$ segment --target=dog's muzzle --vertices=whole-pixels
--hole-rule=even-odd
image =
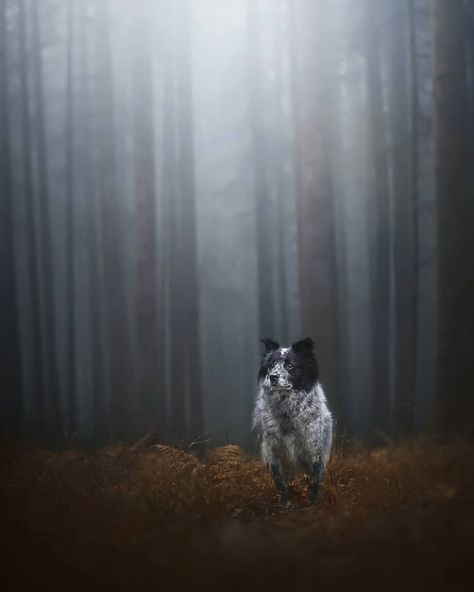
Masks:
[[[279,378],[278,375],[273,374],[269,376],[270,385],[273,387],[277,387],[279,382]]]

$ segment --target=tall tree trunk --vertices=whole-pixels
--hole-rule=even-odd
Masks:
[[[367,21],[367,41],[366,52],[368,104],[371,117],[370,122],[369,139],[373,168],[371,172],[374,186],[372,216],[373,233],[370,248],[372,256],[371,268],[372,272],[373,323],[372,332],[374,387],[374,398],[372,406],[372,425],[375,430],[388,431],[390,414],[390,393],[389,389],[390,347],[389,309],[390,301],[390,212],[389,175],[387,151],[387,127],[383,99],[380,54],[381,45],[380,30],[381,11],[385,4],[377,2],[377,6],[368,0],[365,9],[365,17]]]
[[[38,183],[39,228],[42,281],[42,295],[43,323],[42,328],[44,348],[44,356],[43,361],[47,383],[47,389],[46,436],[51,441],[59,441],[63,428],[62,422],[56,336],[56,327],[53,253],[51,243],[51,222],[47,165],[47,150],[45,132],[45,115],[43,81],[42,64],[42,44],[40,30],[38,3],[34,2],[31,5],[32,28],[31,26],[33,66],[33,82],[36,102],[35,123],[35,134],[37,161]]]
[[[408,5],[410,84],[410,139],[409,143],[410,171],[410,188],[407,192],[408,198],[407,220],[405,222],[408,232],[405,239],[410,249],[408,264],[407,277],[402,286],[404,290],[397,290],[400,296],[407,300],[407,336],[405,340],[400,339],[397,343],[398,354],[396,364],[396,377],[398,382],[396,394],[396,414],[395,418],[398,434],[411,435],[414,425],[414,410],[416,397],[418,354],[418,298],[419,288],[418,255],[419,228],[418,215],[419,200],[418,196],[419,188],[419,114],[417,48],[416,29],[416,0],[409,0]],[[405,377],[405,381],[398,381],[402,373]]]
[[[474,4],[469,0],[465,0],[466,22],[467,29],[466,40],[467,73],[468,95],[468,120],[470,140],[470,149],[471,161],[474,161]],[[471,191],[474,191],[474,172],[471,171],[470,179],[471,185]]]
[[[442,430],[451,431],[473,425],[474,419],[474,349],[472,335],[474,323],[474,268],[472,264],[473,238],[473,197],[469,180],[471,167],[467,119],[467,96],[465,42],[465,4],[460,0],[432,0],[432,19],[434,66],[435,138],[438,221],[438,352],[436,384],[436,426]]]
[[[247,5],[248,22],[247,51],[247,63],[249,83],[249,112],[251,125],[252,143],[252,160],[255,196],[256,219],[257,259],[258,293],[259,332],[262,337],[273,335],[276,329],[275,306],[275,288],[273,282],[274,261],[272,256],[274,243],[280,239],[272,231],[272,205],[270,201],[267,165],[268,157],[265,138],[264,115],[262,100],[262,93],[263,77],[261,65],[262,60],[260,42],[260,5],[258,0],[248,0]]]
[[[166,89],[166,116],[171,117],[175,127],[165,123],[165,142],[169,143],[169,150],[173,147],[172,134],[176,134],[172,176],[168,180],[169,185],[168,206],[169,210],[170,270],[169,287],[170,325],[171,329],[169,333],[170,351],[171,429],[173,439],[178,440],[188,436],[197,437],[203,429],[199,335],[199,298],[197,265],[196,219],[194,185],[193,128],[189,36],[190,5],[188,0],[178,0],[171,11],[171,17],[177,25],[173,35],[167,42],[174,46],[174,51],[169,47],[173,61],[167,60]],[[170,86],[175,76],[174,98]],[[174,105],[169,102],[175,99]]]
[[[336,280],[335,225],[329,147],[331,139],[329,116],[329,87],[331,83],[325,63],[325,45],[328,41],[325,21],[327,8],[326,3],[322,1],[319,5],[309,0],[303,0],[298,3],[290,2],[293,71],[297,186],[297,210],[299,253],[299,273],[302,333],[315,339],[317,352],[321,362],[321,377],[333,405],[338,413],[342,407],[338,388],[338,296]]]
[[[76,425],[76,370],[75,355],[76,351],[75,312],[75,263],[74,232],[75,209],[74,164],[74,96],[74,6],[73,0],[68,0],[67,7],[67,27],[66,94],[66,164],[65,168],[66,184],[66,254],[67,288],[67,393],[68,408],[67,413],[67,423],[69,435],[74,432]]]
[[[103,263],[103,277],[105,305],[104,309],[105,317],[106,346],[108,361],[108,374],[110,429],[113,437],[124,437],[134,432],[130,388],[131,384],[130,369],[130,344],[126,321],[125,306],[125,291],[123,263],[121,256],[121,249],[118,196],[115,155],[114,110],[113,80],[109,24],[110,18],[108,0],[100,0],[97,9],[97,43],[98,77],[97,118],[99,125],[99,152],[101,215],[101,236]]]
[[[169,368],[168,372],[170,419],[169,431],[171,440],[177,442],[182,440],[187,434],[187,416],[186,370],[181,360],[182,350],[186,337],[186,329],[182,315],[182,301],[185,296],[180,260],[181,208],[181,199],[179,181],[179,144],[176,136],[177,104],[178,100],[177,79],[180,74],[177,68],[176,43],[177,34],[174,8],[169,5],[167,13],[168,25],[166,29],[164,63],[163,140],[163,165],[165,192],[164,215],[167,221],[166,228],[166,267],[168,271],[167,283],[169,320],[166,333],[166,343],[168,352]]]
[[[289,198],[289,190],[288,175],[285,170],[284,163],[288,147],[285,135],[285,125],[288,120],[288,115],[284,113],[283,105],[285,93],[285,82],[284,78],[285,64],[285,58],[284,49],[288,48],[287,43],[283,48],[283,41],[288,39],[284,35],[284,28],[287,15],[287,3],[277,1],[275,9],[273,39],[274,43],[274,67],[275,71],[274,88],[275,95],[272,121],[274,132],[278,134],[270,147],[270,152],[272,163],[271,171],[274,178],[276,206],[276,234],[278,238],[276,242],[276,254],[277,288],[276,293],[278,316],[277,321],[279,328],[278,338],[284,343],[288,342],[290,335],[287,260],[287,242],[284,237],[288,236],[286,230],[288,222],[285,210],[285,203]]]
[[[416,141],[412,136],[410,93],[417,93],[418,88],[410,87],[410,66],[415,39],[409,37],[414,35],[409,1],[403,1],[389,4],[390,40],[390,62],[389,77],[390,99],[391,162],[392,170],[392,217],[395,325],[394,330],[394,376],[395,398],[395,427],[399,434],[408,433],[411,429],[415,384],[411,365],[416,364],[414,352],[415,345],[413,341],[412,324],[415,313],[412,306],[416,299],[416,287],[412,283],[414,247],[413,242],[413,192],[417,188],[412,186],[412,167],[417,165],[412,159],[417,155]],[[416,61],[411,70],[416,72]]]
[[[137,395],[140,400],[140,426],[142,430],[157,429],[162,439],[166,411],[163,362],[158,349],[158,331],[162,330],[158,318],[157,285],[156,222],[155,185],[155,161],[153,111],[153,80],[151,59],[152,51],[150,24],[148,20],[150,3],[146,0],[142,4],[137,15],[133,32],[135,39],[133,47],[134,54],[133,71],[134,76],[133,95],[134,139],[134,177],[136,221],[136,254],[135,309],[137,356]]]
[[[92,147],[96,143],[93,131],[96,114],[90,99],[93,84],[90,72],[93,63],[88,59],[88,37],[91,26],[87,11],[88,2],[81,2],[78,6],[77,20],[79,24],[78,28],[77,43],[79,47],[79,62],[78,66],[81,83],[81,92],[78,104],[78,121],[82,130],[79,166],[84,179],[84,191],[89,198],[85,204],[86,251],[85,255],[87,268],[87,299],[89,311],[88,325],[91,372],[92,435],[96,442],[110,435],[110,429],[107,406],[106,379],[105,335],[101,277],[101,246],[100,233],[101,221],[100,194],[97,188],[98,182],[98,172]]]
[[[200,435],[203,429],[203,420],[199,331],[199,296],[197,258],[196,210],[195,199],[193,118],[190,40],[190,0],[179,0],[178,22],[182,24],[177,57],[177,66],[181,76],[178,85],[179,104],[178,121],[178,139],[180,146],[180,171],[182,206],[182,234],[179,238],[182,245],[181,269],[184,281],[184,290],[183,313],[185,333],[181,338],[185,343],[185,353],[188,399],[190,418],[190,435],[194,438]]]
[[[0,405],[0,430],[13,436],[20,436],[23,417],[21,382],[21,356],[16,281],[16,270],[14,240],[13,200],[11,178],[12,159],[11,158],[8,77],[7,8],[6,0],[0,0],[0,7],[0,259],[3,263],[0,278],[0,352],[0,389],[2,393]]]
[[[26,30],[26,19],[25,0],[19,0],[19,24],[20,92],[22,168],[24,184],[26,218],[25,223],[28,239],[27,252],[29,279],[30,330],[32,351],[32,384],[34,384],[34,392],[26,393],[27,397],[34,400],[32,407],[35,430],[41,433],[45,428],[46,401],[44,371],[43,363],[44,349],[41,332],[41,310],[40,301],[41,295],[39,279],[39,262],[37,257],[38,237],[33,184],[33,169],[31,151],[31,135],[29,101],[30,93],[28,66],[28,51]]]

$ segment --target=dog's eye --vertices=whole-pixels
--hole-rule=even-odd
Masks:
[[[291,362],[287,362],[287,367],[288,369],[292,369],[294,366]]]

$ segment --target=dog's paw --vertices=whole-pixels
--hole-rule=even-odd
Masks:
[[[293,504],[289,501],[288,496],[281,495],[279,500],[279,504],[278,504],[281,510],[286,511],[290,511],[294,509],[294,508]]]
[[[295,510],[296,510],[296,506],[291,502],[288,499],[286,502],[281,504],[281,510],[284,512],[291,512]]]
[[[309,490],[308,499],[311,504],[317,503],[319,500],[321,496],[320,489],[318,488],[314,488]]]

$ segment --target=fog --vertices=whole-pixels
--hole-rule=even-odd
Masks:
[[[457,429],[472,420],[471,344],[473,280],[472,252],[474,115],[473,3],[442,10],[427,0],[300,0],[162,0],[0,0],[1,345],[2,349],[0,427],[5,434],[48,442],[134,440],[153,430],[160,441],[194,445],[236,443],[253,451],[256,440],[249,427],[264,336],[288,345],[305,336],[313,337],[329,402],[340,438],[380,442],[437,428]],[[458,44],[442,27],[458,27]]]

